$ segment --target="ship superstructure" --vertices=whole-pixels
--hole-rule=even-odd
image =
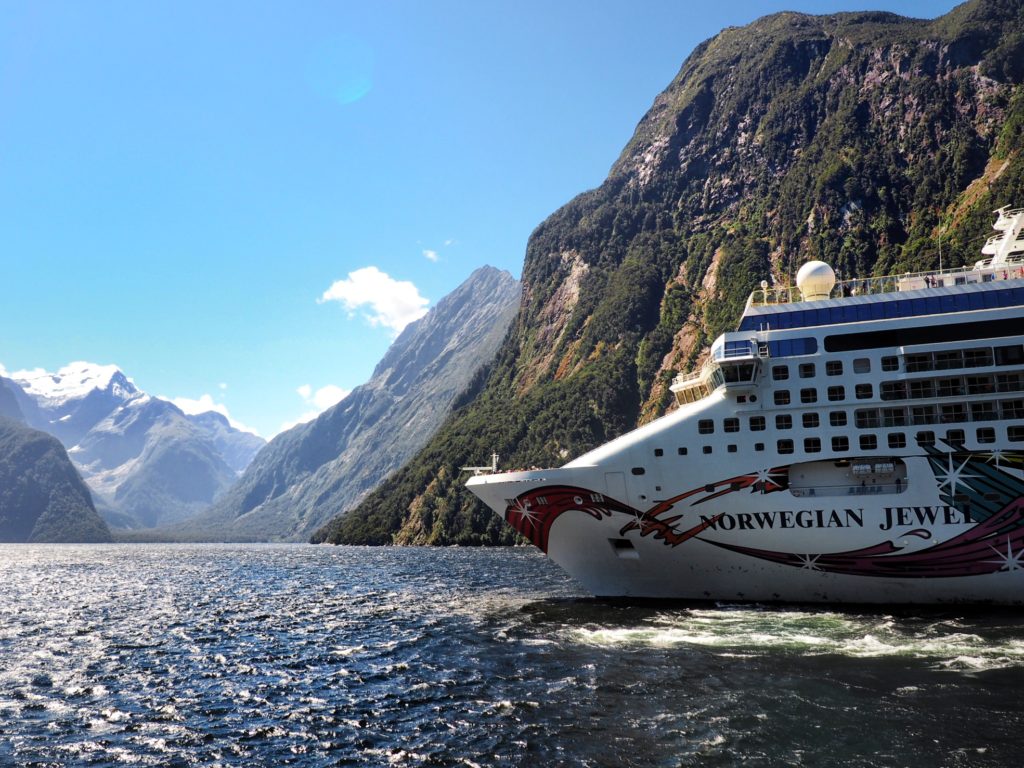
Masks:
[[[813,261],[800,268],[796,288],[761,287],[750,296],[737,331],[716,338],[704,366],[672,383],[679,408],[556,469],[482,474],[467,481],[472,491],[597,596],[854,603],[1024,602],[1024,209],[997,210],[996,235],[983,246],[983,259],[969,267],[838,282],[830,266]]]

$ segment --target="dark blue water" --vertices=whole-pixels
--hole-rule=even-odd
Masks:
[[[853,613],[737,607],[626,606],[589,601],[568,578],[533,551],[378,549],[289,546],[4,546],[0,547],[0,765],[318,766],[347,765],[788,766],[1017,766],[1024,760],[1024,621],[1017,613]]]

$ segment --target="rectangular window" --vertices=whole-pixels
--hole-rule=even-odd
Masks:
[[[1017,373],[1011,373],[1009,374],[998,374],[996,378],[996,387],[998,392],[1014,392],[1023,390],[1024,377]]]
[[[827,397],[830,402],[834,402],[843,401],[845,398],[845,387],[841,385],[835,385],[833,386],[829,386],[827,390]]]
[[[931,380],[914,380],[909,382],[909,394],[912,399],[932,399],[935,395],[934,382]]]
[[[766,428],[766,421],[764,416],[753,416],[749,418],[749,427],[751,431],[764,431]]]
[[[877,437],[873,434],[864,434],[859,436],[859,446],[861,450],[877,450]]]
[[[866,383],[864,384],[857,384],[855,387],[855,397],[858,399],[870,399],[873,395],[873,389],[871,384]]]
[[[688,447],[678,447],[677,450],[678,455],[683,456],[687,455],[688,451]]]
[[[724,432],[729,433],[734,433],[739,432],[739,418],[725,418],[723,424]]]
[[[819,427],[820,422],[818,414],[814,413],[805,413],[802,417],[802,423],[804,428],[812,429]]]
[[[775,365],[772,369],[772,380],[779,381],[787,380],[789,377],[789,370],[787,365]]]
[[[887,408],[882,410],[882,425],[886,427],[905,426],[907,422],[906,411],[902,408]]]
[[[792,454],[794,451],[793,441],[789,439],[781,439],[777,441],[777,452],[780,454]]]
[[[811,378],[815,376],[815,363],[803,363],[799,365],[799,374],[800,378]]]
[[[659,448],[655,448],[657,449],[654,449],[654,455],[657,457],[662,457],[664,453],[663,449]]]
[[[804,451],[807,453],[816,453],[821,451],[821,443],[820,438],[814,437],[812,438],[804,438]]]
[[[1007,428],[1008,440],[1012,442],[1019,442],[1024,441],[1024,427],[1018,426],[1011,426]]]
[[[888,446],[891,448],[906,448],[906,437],[904,433],[900,432],[901,433],[890,433],[888,436]]]
[[[787,414],[781,414],[776,416],[775,423],[776,429],[783,430],[787,430],[792,428],[792,416]]]
[[[735,444],[731,444],[727,445],[727,452],[732,453],[736,453],[737,451],[737,445]]]
[[[995,442],[996,437],[994,428],[989,427],[977,428],[976,434],[977,440],[979,444],[990,444]]]
[[[775,405],[788,405],[790,402],[790,394],[788,390],[779,390],[774,392],[774,401]]]
[[[974,367],[987,367],[993,364],[992,350],[989,348],[973,349],[965,350],[963,354],[964,366],[969,368]]]
[[[1020,419],[1024,418],[1024,399],[1009,400],[1001,401],[1000,406],[1001,417],[1004,419]]]
[[[924,353],[922,354],[916,354],[906,355],[906,372],[923,372],[933,370],[933,362],[931,353]]]
[[[966,413],[966,409],[963,403],[955,403],[951,404],[944,404],[939,407],[940,423],[953,423],[967,421]]]
[[[881,399],[886,400],[901,400],[906,399],[907,393],[906,382],[902,381],[887,381],[881,383],[880,392]]]
[[[999,346],[994,349],[996,365],[1019,365],[1024,364],[1024,345]]]
[[[963,367],[963,354],[961,350],[939,352],[935,353],[935,370],[949,370]]]
[[[702,451],[705,454],[711,454],[713,450],[711,446],[703,446]]]
[[[897,371],[899,368],[899,361],[897,356],[886,356],[881,358],[881,367],[883,371]]]
[[[987,421],[996,420],[998,416],[995,403],[990,400],[985,402],[973,403],[970,405],[971,421]]]
[[[966,379],[966,390],[969,395],[981,395],[990,394],[995,391],[995,383],[992,376],[968,376]]]
[[[800,392],[801,403],[808,404],[817,402],[817,393],[815,388],[802,388]]]
[[[836,452],[843,452],[849,450],[849,441],[847,436],[843,436],[832,437],[832,450]]]
[[[754,450],[759,452],[764,451],[765,447],[764,443],[760,442],[754,444]]]
[[[961,429],[954,429],[952,430],[948,430],[946,434],[946,441],[951,445],[962,446],[965,441],[965,432]]]
[[[833,376],[842,375],[843,371],[843,363],[839,360],[826,361],[826,374],[829,376]]]
[[[703,419],[698,422],[698,430],[700,434],[712,434],[714,431],[714,424],[713,420],[707,419]]]
[[[855,412],[855,426],[860,429],[875,428],[880,427],[880,421],[878,409],[860,409]]]
[[[916,425],[934,424],[938,422],[936,406],[913,406],[911,410],[912,423]]]
[[[919,446],[924,447],[933,446],[935,443],[935,434],[931,431],[918,431],[915,436],[916,441]]]
[[[870,359],[866,358],[858,358],[853,361],[853,366],[854,372],[858,374],[869,373],[871,369]]]
[[[958,397],[964,395],[962,380],[958,377],[941,379],[936,382],[937,386],[937,397]]]
[[[847,414],[843,411],[833,411],[829,413],[829,421],[831,426],[836,427],[846,426],[847,422]]]

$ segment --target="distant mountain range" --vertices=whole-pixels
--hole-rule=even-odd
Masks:
[[[128,377],[116,367],[80,362],[70,364],[53,373],[40,370],[18,373],[0,380],[12,397],[0,398],[0,412],[11,409],[12,399],[26,425],[58,437],[88,485],[101,515],[114,527],[128,529],[150,528],[184,519],[206,508],[235,481],[265,442],[261,437],[232,428],[224,417],[214,412],[190,416],[173,404],[140,391]]]
[[[481,381],[480,373],[491,362],[516,313],[520,298],[520,285],[509,273],[485,266],[475,271],[465,282],[441,300],[424,317],[408,325],[390,347],[369,380],[315,420],[282,433],[261,450],[237,484],[204,513],[168,531],[172,538],[211,540],[304,540],[330,519],[350,508],[421,447],[449,414],[459,396],[468,397],[467,389]]]

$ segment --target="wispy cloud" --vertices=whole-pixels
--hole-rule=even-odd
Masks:
[[[159,399],[169,401],[187,415],[197,415],[209,412],[215,412],[225,417],[234,429],[255,434],[259,434],[257,430],[240,423],[232,417],[225,404],[216,402],[211,394],[205,393],[196,399],[183,397],[173,397],[159,396]]]
[[[330,384],[315,390],[308,384],[303,384],[295,390],[309,409],[296,419],[282,424],[279,432],[284,432],[293,427],[310,421],[318,416],[324,411],[336,404],[346,397],[352,391],[336,385]]]
[[[439,259],[439,255],[436,251],[428,249],[424,249],[422,252],[423,256],[430,261],[436,263]]]
[[[335,281],[320,297],[319,302],[338,301],[351,313],[363,307],[366,319],[371,325],[388,327],[397,335],[410,323],[426,314],[429,300],[421,295],[413,282],[396,280],[372,265],[350,272],[346,279]]]
[[[453,238],[449,238],[444,241],[444,246],[449,247],[453,245],[457,244],[457,240]]]

